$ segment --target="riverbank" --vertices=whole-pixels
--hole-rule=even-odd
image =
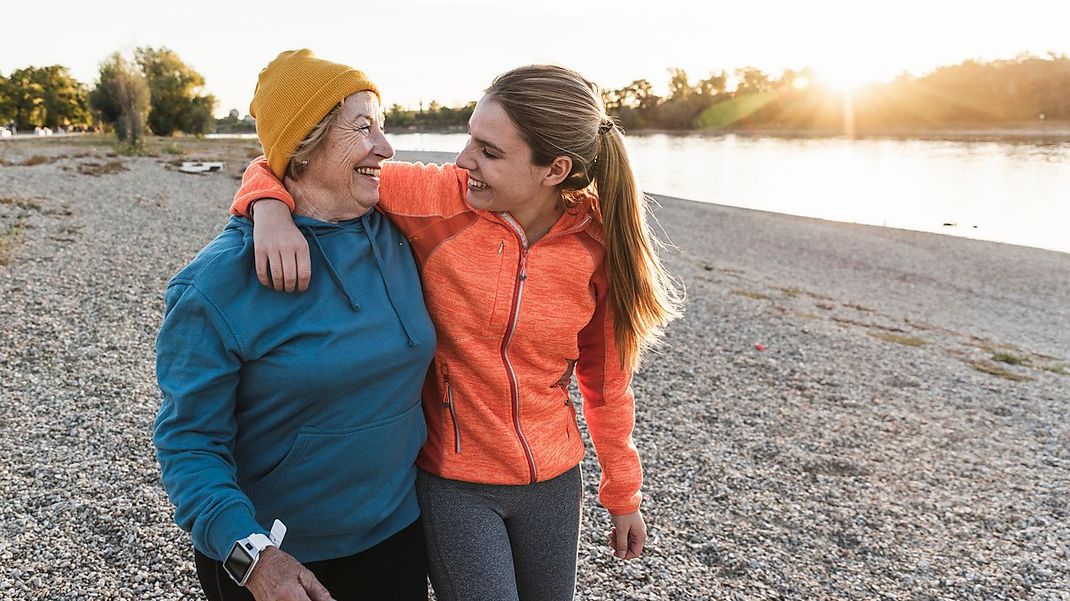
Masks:
[[[1001,140],[1006,141],[1033,141],[1037,140],[1060,141],[1070,140],[1070,122],[1062,121],[1034,121],[1036,122],[989,125],[985,124],[970,124],[953,127],[925,128],[890,128],[875,130],[857,129],[849,136],[858,139],[897,139],[971,141]],[[849,135],[843,128],[727,127],[712,129],[680,129],[634,128],[628,129],[628,135],[655,135],[702,136],[713,137],[730,135],[783,138],[841,138]],[[410,134],[436,134],[467,133],[464,125],[438,128],[391,128],[391,133]]]
[[[787,216],[659,197],[658,221],[679,250],[666,253],[667,263],[689,289],[688,314],[668,330],[667,347],[636,376],[637,444],[645,461],[646,514],[651,538],[643,560],[624,564],[607,555],[603,541],[609,520],[596,501],[598,469],[592,452],[584,461],[586,494],[578,599],[1065,598],[1070,578],[1070,255],[1003,244]],[[161,293],[166,281],[221,229],[242,168],[257,146],[251,141],[174,140],[151,150],[157,157],[109,156],[110,148],[82,139],[0,145],[0,421],[0,560],[0,599],[199,599],[188,538],[173,525],[149,439],[159,399],[154,377],[154,339],[162,311]],[[180,174],[173,165],[186,159],[226,160],[226,170],[206,175]],[[399,153],[399,159],[439,159],[451,155]]]
[[[918,140],[979,141],[1029,141],[1044,140],[1053,142],[1070,140],[1070,122],[1040,122],[1003,125],[973,125],[957,127],[931,128],[892,128],[875,130],[857,129],[848,135],[844,128],[825,129],[811,128],[803,129],[779,127],[730,128],[695,130],[633,129],[628,131],[628,135],[653,135],[658,134],[679,135],[716,136],[733,135],[757,137],[810,138],[836,138]]]

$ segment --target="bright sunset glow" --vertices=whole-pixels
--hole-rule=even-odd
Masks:
[[[998,3],[904,0],[882,15],[876,28],[855,2],[820,0],[810,2],[724,3],[665,0],[653,11],[641,0],[592,0],[559,8],[529,0],[505,3],[482,0],[460,0],[448,5],[427,0],[366,4],[339,1],[311,2],[295,11],[292,4],[264,1],[254,12],[247,3],[192,0],[177,7],[125,0],[108,3],[106,9],[87,11],[81,2],[61,0],[50,5],[51,14],[78,14],[77,18],[50,19],[45,28],[11,26],[0,37],[0,74],[30,65],[62,64],[70,67],[73,76],[88,83],[95,80],[99,64],[112,52],[148,45],[169,47],[206,77],[206,91],[218,97],[218,116],[233,108],[246,113],[259,70],[281,50],[309,46],[320,56],[363,68],[384,89],[384,102],[414,107],[433,99],[448,107],[477,99],[494,75],[521,64],[552,61],[574,67],[604,87],[618,88],[638,79],[648,79],[659,94],[665,93],[670,67],[684,68],[693,79],[750,65],[776,77],[786,69],[814,68],[835,88],[848,91],[868,80],[887,81],[905,70],[920,76],[936,67],[974,59],[1012,58],[1021,53],[1070,53],[1070,37],[1065,36],[1065,23],[1070,22],[1070,4],[1046,0],[1022,0],[1010,10]],[[29,2],[5,6],[5,23],[39,23],[40,7]]]
[[[838,92],[849,93],[856,91],[867,83],[874,82],[876,78],[866,73],[863,67],[857,66],[852,68],[848,67],[831,68],[827,69],[816,68],[815,77],[817,83]]]

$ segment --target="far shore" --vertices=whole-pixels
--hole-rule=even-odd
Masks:
[[[1035,122],[994,125],[970,124],[954,127],[928,128],[917,128],[857,129],[851,133],[842,128],[799,128],[765,127],[703,129],[678,129],[636,128],[627,130],[627,135],[640,136],[659,135],[717,137],[732,135],[748,137],[794,138],[902,139],[964,141],[1023,141],[1070,142],[1070,122]],[[463,125],[438,128],[390,128],[388,132],[398,134],[441,134],[466,133],[467,129]],[[84,136],[96,138],[103,135],[92,133],[59,133],[43,136],[32,133],[19,133],[9,137],[0,138],[0,142],[55,138],[66,138]],[[232,131],[209,134],[215,137],[237,137],[254,135],[255,131],[244,132]],[[199,137],[178,135],[173,138],[179,140]]]
[[[719,137],[729,135],[760,137],[809,138],[837,138],[848,137],[857,139],[880,138],[942,140],[1031,140],[1042,139],[1054,141],[1070,141],[1070,122],[1036,122],[995,125],[969,124],[954,127],[918,128],[857,129],[850,135],[842,128],[806,128],[760,127],[703,129],[680,129],[634,128],[626,130],[628,135],[658,135]],[[457,127],[410,129],[392,128],[391,133],[466,133],[465,127]]]

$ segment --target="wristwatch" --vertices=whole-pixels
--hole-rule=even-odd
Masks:
[[[269,537],[257,532],[235,542],[223,563],[223,567],[230,577],[240,586],[244,586],[256,565],[263,550],[271,546],[280,547],[286,531],[285,525],[279,520],[275,520]]]

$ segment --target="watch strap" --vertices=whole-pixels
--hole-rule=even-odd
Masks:
[[[259,533],[254,533],[245,539],[255,545],[257,553],[270,546],[278,546],[277,543],[267,536]]]

